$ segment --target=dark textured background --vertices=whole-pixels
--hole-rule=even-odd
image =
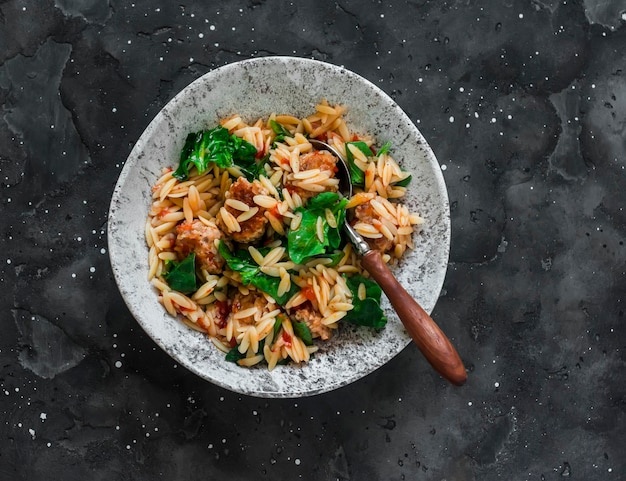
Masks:
[[[622,1],[393,1],[281,2],[277,1],[179,2],[96,0],[0,0],[0,287],[0,480],[168,479],[302,480],[599,480],[626,479],[625,271],[626,197],[626,3]],[[106,224],[109,199],[125,159],[148,122],[175,93],[208,70],[240,59],[274,54],[308,57],[343,65],[372,81],[393,97],[419,127],[438,156],[449,191],[452,220],[451,260],[441,299],[432,314],[458,347],[470,373],[466,387],[453,388],[439,378],[412,347],[372,375],[339,391],[301,400],[266,400],[239,396],[212,385],[176,366],[137,326],[115,287],[107,255]]]

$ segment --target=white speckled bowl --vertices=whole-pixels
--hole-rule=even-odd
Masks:
[[[357,380],[383,365],[402,350],[411,341],[385,297],[382,303],[390,321],[381,332],[345,325],[330,342],[319,342],[320,350],[308,364],[279,366],[270,372],[264,367],[248,369],[227,361],[206,337],[172,318],[157,301],[157,293],[147,281],[148,251],[144,238],[144,226],[151,199],[151,188],[163,166],[176,167],[186,135],[192,131],[215,126],[219,119],[237,112],[248,120],[266,117],[272,112],[304,116],[314,111],[314,106],[323,98],[349,107],[346,119],[352,130],[374,135],[380,145],[388,139],[392,144],[392,155],[413,177],[406,201],[412,211],[418,211],[426,220],[421,234],[415,236],[416,248],[406,256],[395,271],[400,281],[427,312],[431,312],[438,298],[447,267],[450,236],[449,205],[444,181],[436,158],[417,128],[391,98],[367,80],[341,67],[309,59],[286,57],[266,57],[237,62],[211,71],[189,85],[167,104],[149,125],[136,144],[125,164],[112,196],[108,225],[109,250],[113,271],[119,288],[131,312],[146,332],[179,363],[203,378],[232,391],[259,397],[293,398],[327,392]]]

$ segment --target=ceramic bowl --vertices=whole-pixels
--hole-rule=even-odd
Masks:
[[[206,336],[192,330],[169,315],[157,301],[157,292],[147,280],[148,250],[144,237],[144,227],[151,200],[151,188],[164,166],[176,167],[181,149],[188,132],[216,126],[219,119],[238,113],[249,122],[276,112],[302,117],[311,113],[322,98],[347,106],[346,120],[352,131],[374,135],[379,145],[389,140],[392,145],[392,155],[413,177],[405,203],[425,219],[421,233],[414,235],[415,249],[406,254],[394,271],[399,280],[427,312],[431,312],[438,298],[447,268],[450,237],[449,204],[440,166],[428,144],[410,119],[390,97],[369,81],[342,67],[309,59],[286,57],[267,57],[241,61],[212,70],[189,85],[173,98],[150,123],[135,145],[124,166],[112,196],[108,224],[108,239],[111,264],[118,287],[130,311],[149,336],[177,362],[202,378],[225,388],[242,394],[261,397],[292,398],[328,392],[360,379],[385,364],[411,342],[384,295],[382,303],[390,321],[382,331],[346,325],[328,342],[318,342],[320,349],[308,364],[278,366],[270,372],[265,367],[243,368],[224,359],[224,354],[216,349]]]

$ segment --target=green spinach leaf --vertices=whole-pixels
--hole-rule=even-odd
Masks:
[[[224,258],[230,269],[241,274],[243,285],[251,284],[269,295],[280,305],[284,305],[300,288],[293,282],[289,291],[279,296],[278,291],[281,279],[277,277],[273,277],[261,272],[261,268],[252,258],[247,249],[239,249],[233,254],[223,240],[219,242],[218,249],[219,254]],[[266,254],[268,250],[261,250],[261,252]]]
[[[265,165],[269,162],[269,153],[261,159],[258,163],[254,157],[247,160],[241,160],[235,162],[236,164],[249,182],[252,182],[260,177],[260,175],[266,175],[265,169]]]
[[[283,314],[279,314],[275,319],[275,321],[273,329],[273,343],[275,343],[277,339],[277,336],[282,326],[283,319],[285,315]]]
[[[308,326],[305,322],[299,321],[294,321],[292,324],[295,335],[301,339],[306,346],[309,346],[313,344],[312,335],[310,330]]]
[[[256,148],[246,141],[228,132],[223,126],[217,126],[216,128],[189,134],[182,150],[179,165],[173,176],[180,180],[188,179],[189,171],[194,165],[199,173],[205,172],[212,161],[221,168],[227,168],[235,164],[248,165],[255,162]]]
[[[378,154],[375,155],[380,156],[384,154],[388,154],[389,151],[391,147],[391,142],[388,141],[383,145],[377,153]],[[408,186],[412,179],[412,175],[410,175],[400,181],[394,183],[395,186],[400,186],[404,187]],[[404,169],[401,168],[401,169],[404,173]]]
[[[387,141],[378,151],[376,155],[379,156],[388,153],[391,147],[391,142],[389,141]]]
[[[197,289],[197,281],[195,271],[195,253],[192,252],[184,259],[179,263],[172,262],[168,265],[172,267],[162,274],[164,278],[172,289],[185,294],[193,292]]]
[[[260,272],[260,267],[252,258],[247,250],[241,249],[235,254],[232,253],[227,245],[222,241],[220,241],[218,247],[219,254],[224,258],[230,269],[241,274],[242,278],[246,284],[249,283],[249,278],[253,277]]]
[[[323,192],[312,198],[305,207],[296,208],[296,212],[302,212],[302,220],[298,229],[289,231],[287,237],[289,258],[299,264],[309,257],[330,252],[338,248],[341,243],[341,227],[345,218],[345,206],[349,200],[340,197],[336,192]],[[325,209],[330,209],[337,222],[337,227],[331,227],[326,218]],[[317,226],[318,218],[321,218],[324,237],[322,242],[317,236]]]
[[[328,267],[335,267],[343,258],[345,254],[343,250],[335,250],[334,252],[328,253],[323,256],[331,259],[331,263],[327,264]]]
[[[345,277],[347,284],[353,295],[352,303],[354,307],[343,319],[348,322],[357,325],[371,327],[377,329],[383,328],[387,324],[387,319],[380,306],[380,301],[382,290],[375,281],[366,278],[360,275],[349,277]],[[365,284],[366,294],[366,299],[360,300],[358,294],[358,288],[361,283]]]
[[[270,126],[273,131],[276,135],[273,141],[273,144],[284,141],[285,137],[293,137],[290,131],[280,124],[274,120],[270,120]]]
[[[412,175],[410,175],[405,178],[393,184],[396,186],[400,186],[404,187],[408,186],[412,179]]]
[[[370,148],[365,142],[361,141],[355,141],[353,142],[348,142],[345,144],[346,156],[351,177],[352,184],[356,186],[363,186],[365,181],[365,173],[354,163],[354,157],[348,145],[352,145],[359,149],[365,156],[370,157],[374,155]]]
[[[238,363],[237,362],[242,359],[246,357],[244,352],[243,354],[239,352],[238,347],[234,347],[226,354],[225,359],[226,361]]]

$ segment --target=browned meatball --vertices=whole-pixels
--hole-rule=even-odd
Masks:
[[[381,216],[374,210],[369,201],[359,205],[354,209],[355,218],[350,222],[352,226],[359,221],[367,223],[376,226],[380,225]],[[369,238],[364,239],[367,241],[371,248],[383,253],[390,251],[393,247],[393,241],[384,236],[375,239]]]
[[[184,258],[192,252],[196,253],[196,259],[199,266],[212,274],[217,274],[221,272],[224,266],[225,261],[219,254],[213,240],[221,238],[221,233],[219,229],[208,226],[197,219],[190,223],[186,221],[180,224],[176,228],[177,233],[174,250]]]
[[[316,169],[329,172],[331,178],[335,178],[338,170],[337,165],[337,158],[330,152],[323,150],[315,150],[300,156],[299,161],[300,171]],[[309,199],[320,193],[304,189],[300,186],[294,185],[288,182],[286,186],[290,193],[297,193],[305,203]],[[324,191],[329,191],[336,192],[338,188],[334,185],[324,187]]]
[[[309,170],[317,168],[332,172],[334,177],[334,175],[338,170],[336,165],[337,161],[336,157],[331,152],[324,150],[315,150],[300,156],[300,170]]]
[[[251,184],[245,177],[240,177],[232,185],[229,190],[228,198],[240,201],[252,208],[258,208],[258,211],[249,220],[239,221],[241,230],[238,232],[230,232],[230,230],[226,229],[233,240],[240,243],[250,243],[259,239],[264,235],[266,225],[268,221],[264,214],[266,209],[257,205],[252,198],[257,195],[269,195],[268,190],[259,182],[255,180]],[[226,203],[224,208],[237,219],[243,212],[232,207]]]
[[[247,294],[243,294],[238,292],[234,295],[230,309],[229,318],[236,314],[238,312],[254,307],[255,306],[260,313],[267,312],[274,310],[277,306],[276,304],[270,304],[262,293],[255,291],[251,291]],[[237,320],[241,324],[254,324],[255,320],[254,314]]]
[[[322,319],[321,314],[317,312],[309,302],[300,305],[292,314],[293,320],[306,323],[310,330],[313,338],[319,337],[323,340],[326,340],[330,338],[333,330],[321,323]]]

